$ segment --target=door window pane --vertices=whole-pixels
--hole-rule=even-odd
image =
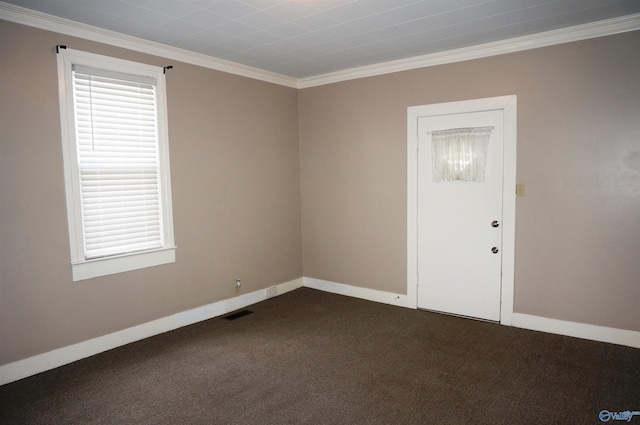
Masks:
[[[467,182],[484,182],[489,141],[493,127],[479,127],[475,128],[458,128],[435,131],[431,132],[432,142],[433,179],[436,182],[462,181]]]

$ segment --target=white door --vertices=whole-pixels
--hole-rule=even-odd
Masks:
[[[494,321],[500,321],[501,293],[503,185],[503,150],[504,110],[499,109],[484,111],[418,117],[418,139],[417,260],[418,273],[417,306],[421,308]],[[486,165],[483,181],[469,181],[459,177],[440,182],[433,172],[434,160],[446,162],[446,158],[433,152],[433,133],[440,130],[491,127],[486,153]]]

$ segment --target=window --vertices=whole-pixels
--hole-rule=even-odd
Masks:
[[[494,127],[479,127],[475,128],[456,128],[431,132],[432,142],[433,182],[443,182],[459,181],[468,182],[484,182],[489,140]]]
[[[163,68],[63,48],[58,51],[58,67],[62,136],[73,281],[175,262],[171,202],[165,89]]]

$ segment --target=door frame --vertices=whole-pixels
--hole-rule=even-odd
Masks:
[[[420,117],[444,115],[492,110],[502,110],[504,118],[503,166],[502,247],[502,268],[500,324],[511,325],[513,320],[515,259],[515,211],[517,116],[517,95],[495,97],[407,107],[407,307],[417,309],[418,274],[418,254],[417,250],[418,210],[418,121]]]

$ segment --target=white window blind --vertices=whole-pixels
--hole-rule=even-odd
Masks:
[[[85,258],[90,259],[159,248],[163,247],[161,187],[159,162],[155,80],[150,78],[73,66],[73,89],[79,177]]]
[[[161,265],[175,262],[175,249],[173,234],[165,73],[161,67],[70,49],[59,45],[57,59],[62,141],[66,198],[72,272],[74,281]]]

